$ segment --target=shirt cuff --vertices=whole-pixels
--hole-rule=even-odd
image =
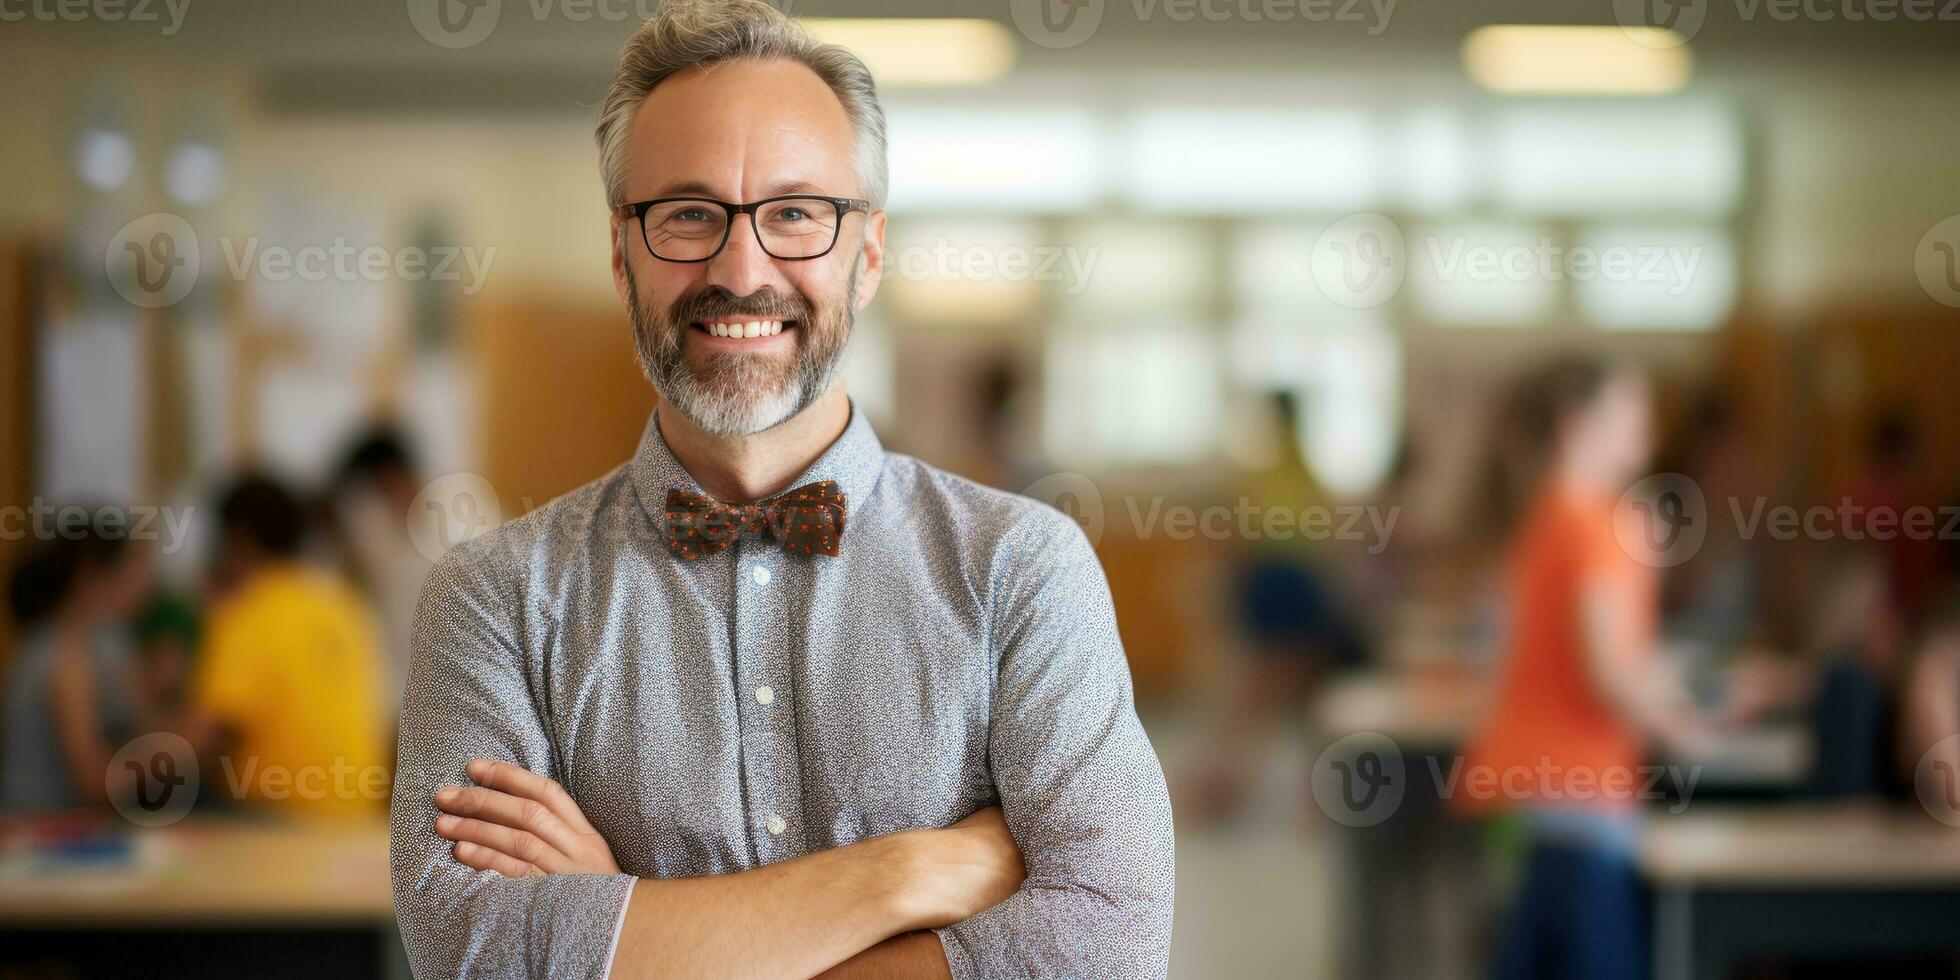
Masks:
[[[624,922],[632,899],[634,888],[629,887],[622,902],[608,951],[606,961],[607,965],[605,971],[601,976],[601,980],[609,980],[612,966],[617,953],[618,942],[623,932]]]

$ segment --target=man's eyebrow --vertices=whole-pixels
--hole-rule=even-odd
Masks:
[[[680,196],[696,196],[714,199],[718,199],[712,188],[704,182],[690,180],[664,187],[650,199]],[[778,183],[771,188],[765,196],[769,197],[799,194],[822,194],[821,189],[809,182],[798,180],[791,180]]]

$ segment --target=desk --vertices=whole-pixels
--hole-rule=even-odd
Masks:
[[[401,956],[395,930],[387,857],[388,830],[381,820],[326,824],[275,824],[194,818],[169,828],[133,831],[131,856],[98,865],[66,865],[50,870],[29,870],[12,858],[0,876],[0,929],[6,949],[0,963],[58,963],[74,965],[82,976],[191,973],[202,976],[265,975],[376,975],[398,970]]]
[[[1406,751],[1451,751],[1463,740],[1483,706],[1482,682],[1466,667],[1451,665],[1420,670],[1385,670],[1363,671],[1337,676],[1328,681],[1313,702],[1309,717],[1317,736],[1330,741],[1361,731],[1387,735]]]
[[[1677,816],[1657,814],[1648,828],[1639,863],[1656,892],[1655,973],[1665,980],[1719,980],[1748,956],[1838,957],[1927,955],[1960,952],[1960,831],[1938,823],[1916,810],[1836,803],[1755,808],[1708,809]]]

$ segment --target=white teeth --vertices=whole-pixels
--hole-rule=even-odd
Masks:
[[[729,323],[715,322],[707,324],[707,329],[713,336],[736,338],[753,338],[774,336],[780,334],[786,325],[782,320],[762,320],[743,323]]]

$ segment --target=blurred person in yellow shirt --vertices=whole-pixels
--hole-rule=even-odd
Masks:
[[[380,699],[382,656],[380,632],[370,608],[346,582],[299,560],[305,533],[304,509],[291,493],[271,479],[247,475],[231,487],[220,502],[221,537],[213,581],[215,597],[192,685],[196,742],[216,758],[204,779],[205,793],[294,814],[317,815],[379,814],[388,795]]]

